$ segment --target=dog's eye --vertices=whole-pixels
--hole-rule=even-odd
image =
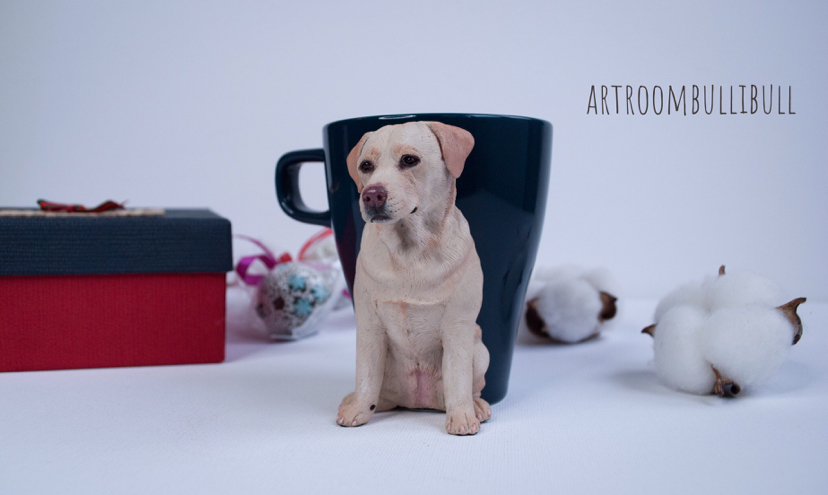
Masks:
[[[407,154],[402,156],[400,162],[400,166],[404,168],[408,168],[416,166],[421,160],[416,156]]]
[[[358,167],[360,171],[364,173],[368,173],[374,170],[374,166],[371,162],[366,160],[361,163],[360,163],[359,167]]]

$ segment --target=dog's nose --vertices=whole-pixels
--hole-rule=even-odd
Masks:
[[[385,205],[387,197],[387,190],[382,185],[378,185],[374,186],[371,186],[365,189],[362,194],[362,200],[367,208],[380,208]]]

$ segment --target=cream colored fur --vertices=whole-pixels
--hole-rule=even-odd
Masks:
[[[412,122],[386,126],[364,136],[348,157],[348,165],[360,191],[379,185],[388,190],[384,215],[376,216],[360,201],[362,215],[366,222],[356,269],[353,295],[357,322],[356,390],[344,398],[339,408],[337,423],[343,426],[356,426],[366,423],[374,413],[398,407],[435,409],[447,411],[446,428],[449,433],[464,435],[478,433],[481,423],[491,417],[491,407],[480,396],[489,359],[476,319],[482,304],[483,273],[467,221],[454,203],[456,192],[455,181],[474,142],[468,131],[436,122]],[[401,165],[401,157],[405,154],[418,157],[420,162],[409,169]],[[359,165],[369,162],[374,170],[360,171]]]

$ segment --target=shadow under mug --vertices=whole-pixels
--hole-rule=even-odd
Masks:
[[[490,403],[500,402],[506,395],[516,334],[529,278],[533,267],[540,239],[547,197],[551,158],[552,126],[549,122],[528,117],[476,114],[431,113],[366,117],[343,120],[326,125],[323,132],[324,148],[288,152],[280,158],[276,167],[276,191],[281,208],[291,217],[299,221],[332,228],[348,286],[352,291],[357,257],[360,247],[364,223],[359,210],[360,194],[347,169],[346,157],[364,134],[387,125],[415,121],[437,121],[465,129],[475,137],[475,145],[457,182],[456,204],[468,221],[484,274],[483,303],[477,321],[482,330],[482,339],[491,356],[482,397]],[[329,211],[311,211],[303,202],[299,190],[299,168],[305,162],[325,162]]]

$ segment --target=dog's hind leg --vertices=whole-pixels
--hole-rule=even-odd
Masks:
[[[473,394],[475,414],[481,423],[486,421],[491,418],[492,414],[491,408],[487,401],[481,399],[481,392],[485,385],[485,373],[489,364],[489,354],[487,349],[482,342],[481,337],[482,333],[478,325],[475,336],[476,336],[474,348],[473,369]]]
[[[396,408],[399,405],[394,401],[385,397],[381,394],[378,401],[377,405],[376,412],[381,412],[391,410]]]

